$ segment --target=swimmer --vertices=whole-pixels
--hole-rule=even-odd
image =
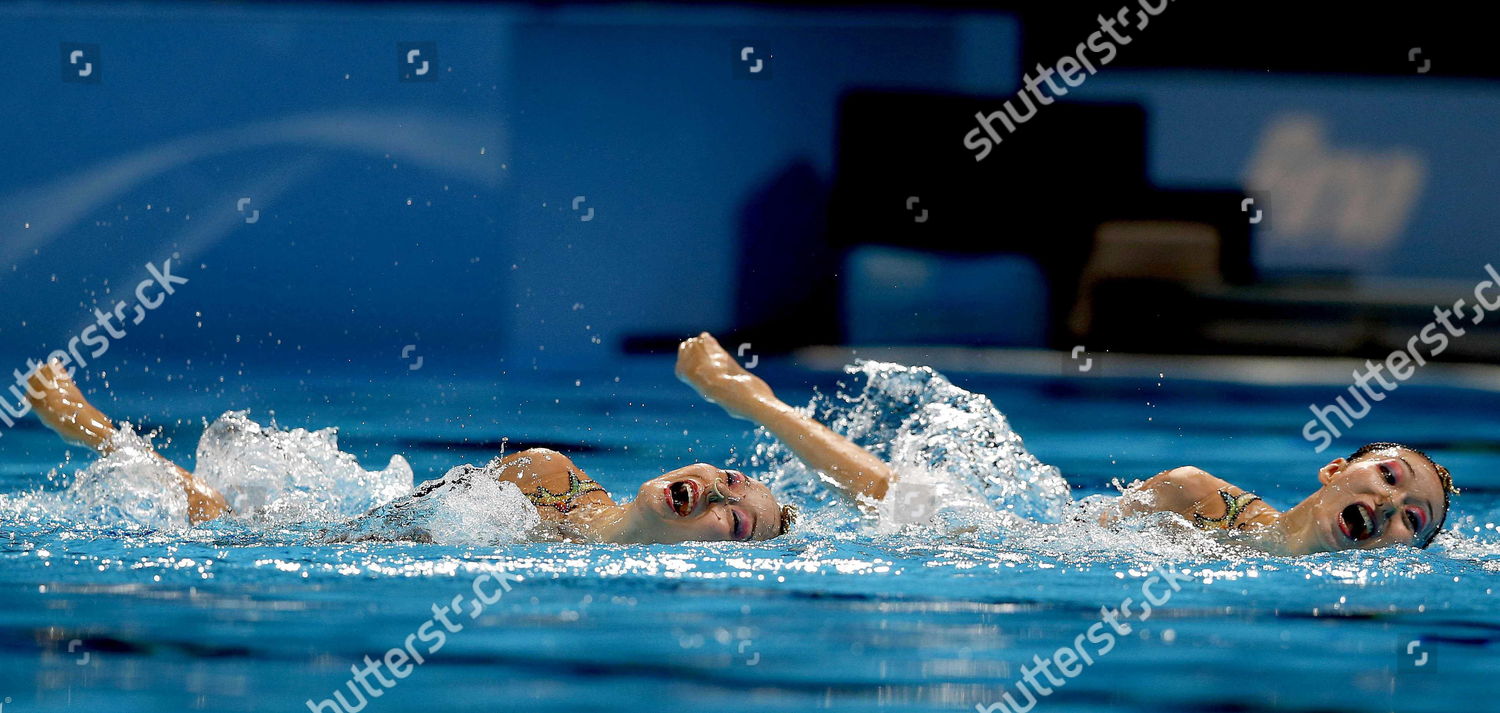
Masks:
[[[1418,450],[1395,443],[1371,443],[1345,458],[1336,458],[1316,472],[1321,487],[1297,505],[1281,513],[1256,496],[1190,465],[1168,470],[1128,489],[1101,523],[1108,525],[1122,518],[1170,510],[1202,530],[1246,533],[1245,543],[1272,554],[1289,555],[1401,545],[1425,548],[1442,528],[1449,508],[1450,495],[1458,493],[1447,470]],[[880,501],[896,476],[884,463],[825,428],[806,424],[809,419],[776,398],[765,382],[739,367],[733,358],[707,333],[683,342],[680,350],[694,367],[685,373],[679,360],[678,374],[708,400],[719,405],[732,416],[754,422],[770,431],[835,487],[858,502]]]
[[[1176,512],[1201,529],[1247,533],[1247,543],[1271,554],[1298,555],[1353,549],[1374,549],[1394,545],[1426,548],[1442,528],[1449,510],[1451,495],[1457,493],[1448,470],[1417,449],[1395,443],[1383,442],[1364,445],[1346,458],[1336,458],[1316,471],[1321,488],[1284,512],[1271,507],[1260,498],[1198,468],[1186,466],[1165,471],[1129,489],[1118,502],[1118,517],[1163,511]]]
[[[469,468],[454,477],[468,477],[477,472],[493,473],[502,482],[513,482],[535,507],[543,522],[555,526],[561,539],[613,543],[675,543],[687,541],[767,540],[788,532],[797,515],[794,508],[780,504],[764,484],[737,471],[700,463],[680,468],[642,483],[631,503],[617,504],[608,491],[562,453],[535,447],[498,459],[487,469]],[[40,419],[63,438],[106,455],[112,451],[117,430],[110,419],[88,402],[62,365],[54,362],[42,366],[29,378],[28,399]],[[890,471],[875,457],[820,424],[791,410],[777,421],[778,432],[816,469],[829,471],[869,491],[883,493]],[[690,339],[680,349],[676,370],[681,379],[713,389],[737,380],[743,371],[712,341],[715,352]],[[188,519],[195,524],[215,519],[232,511],[228,500],[210,484],[155,452],[151,454],[174,470],[186,494]],[[412,494],[366,514],[396,510],[445,484],[441,478],[420,485]],[[419,530],[410,539],[423,539]]]

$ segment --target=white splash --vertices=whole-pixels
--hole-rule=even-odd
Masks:
[[[444,476],[422,483],[411,494],[379,507],[329,532],[325,539],[339,542],[404,540],[452,545],[492,546],[530,540],[541,519],[535,507],[513,482],[499,482],[498,459],[483,467],[466,464],[450,469]]]
[[[821,414],[820,420],[892,465],[899,478],[882,502],[872,504],[873,518],[866,518],[877,532],[889,532],[912,524],[933,524],[945,529],[971,527],[981,521],[996,524],[1030,521],[1057,522],[1071,500],[1068,485],[1056,468],[1039,462],[987,397],[961,389],[930,368],[866,361],[845,368],[848,373],[865,377],[858,393],[842,389],[833,399],[817,396],[804,412]],[[773,491],[792,502],[810,505],[810,522],[827,527],[848,527],[862,518],[830,487],[798,462],[788,449],[761,431],[750,464],[758,470],[767,470]]]
[[[187,528],[187,500],[178,472],[168,462],[153,454],[148,440],[138,434],[130,423],[121,423],[111,442],[111,453],[75,473],[67,487],[59,491],[39,491],[0,496],[0,514],[35,521],[49,519],[58,522],[156,530],[171,530]]]
[[[385,469],[377,471],[362,470],[353,455],[339,450],[336,429],[329,428],[313,431],[264,427],[249,418],[246,411],[227,412],[209,426],[198,443],[196,475],[224,494],[233,509],[233,519],[264,525],[289,525],[312,521],[332,521],[354,516],[408,493],[415,478],[405,458],[394,455]]]
[[[360,468],[353,455],[339,451],[335,429],[312,430],[267,428],[249,419],[246,412],[228,412],[208,426],[198,445],[195,475],[223,493],[234,511],[224,519],[254,526],[294,526],[306,523],[342,520],[409,493],[413,477],[411,468],[401,456],[394,456],[385,470],[369,471]],[[111,442],[110,452],[77,472],[64,489],[0,496],[0,514],[19,518],[156,530],[180,531],[189,528],[186,497],[180,475],[170,462],[153,453],[149,440],[128,423],[121,423]]]

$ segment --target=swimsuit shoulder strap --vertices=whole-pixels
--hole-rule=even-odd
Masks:
[[[606,491],[603,487],[591,479],[581,478],[571,467],[568,471],[568,489],[556,494],[544,486],[539,485],[531,492],[525,493],[527,498],[540,509],[546,507],[555,508],[558,512],[566,514],[575,508],[580,497],[589,493]]]
[[[1221,488],[1217,492],[1225,507],[1224,515],[1217,517],[1210,517],[1200,513],[1195,513],[1193,517],[1193,524],[1200,529],[1207,530],[1217,530],[1242,529],[1247,523],[1241,523],[1237,522],[1240,517],[1251,504],[1260,501],[1259,497],[1250,492],[1242,491],[1234,495],[1230,492],[1238,488]]]

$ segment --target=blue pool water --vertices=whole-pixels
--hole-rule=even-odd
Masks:
[[[0,698],[6,711],[302,710],[344,688],[352,666],[400,646],[458,594],[469,598],[442,648],[367,704],[366,710],[830,710],[963,711],[1000,701],[1034,659],[1070,645],[1159,570],[1186,570],[1191,578],[1108,649],[1038,704],[1037,710],[1452,710],[1492,699],[1500,632],[1493,591],[1500,586],[1499,418],[1487,393],[1410,385],[1392,394],[1346,441],[1404,438],[1449,465],[1466,494],[1456,499],[1448,533],[1428,552],[1403,549],[1273,559],[1150,527],[1112,533],[1090,526],[989,519],[903,527],[901,522],[850,523],[835,506],[806,503],[808,516],[792,535],[769,542],[626,547],[549,544],[319,544],[317,522],[219,523],[190,530],[152,530],[75,511],[30,490],[61,491],[92,458],[28,422],[0,436],[4,563],[0,570]],[[418,481],[493,455],[500,438],[563,449],[601,482],[624,494],[646,477],[695,461],[732,462],[794,490],[798,470],[763,441],[673,380],[667,360],[644,358],[586,374],[468,369],[460,380],[429,368],[273,374],[245,368],[132,366],[83,386],[108,414],[156,429],[168,455],[188,463],[207,421],[232,408],[286,428],[337,426],[339,447],[375,471],[402,453]],[[1311,490],[1315,469],[1327,460],[1299,437],[1307,406],[1342,386],[1281,388],[1195,381],[949,375],[957,385],[990,396],[1041,462],[1057,466],[1080,498],[1179,464],[1194,463],[1286,507]],[[793,404],[860,379],[768,362],[758,369]],[[473,582],[483,574],[520,577],[492,605],[473,607]]]

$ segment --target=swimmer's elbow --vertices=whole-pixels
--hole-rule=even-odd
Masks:
[[[1205,479],[1213,477],[1205,471],[1193,466],[1183,466],[1159,473],[1146,481],[1142,487],[1150,488],[1156,490],[1192,490],[1201,485]]]
[[[583,476],[582,470],[569,458],[556,450],[537,447],[520,451],[500,459],[497,464],[505,474],[500,476],[500,480],[516,480],[518,485],[524,484],[517,478],[542,478],[565,474],[576,471]]]
[[[505,465],[518,461],[527,461],[535,465],[543,464],[555,460],[567,460],[566,456],[553,449],[541,447],[533,447],[501,457],[498,464]]]
[[[1205,492],[1213,490],[1214,477],[1201,469],[1191,466],[1185,466],[1163,471],[1131,489],[1127,494],[1125,514],[1136,514],[1147,512],[1173,511],[1180,513],[1191,512]]]

